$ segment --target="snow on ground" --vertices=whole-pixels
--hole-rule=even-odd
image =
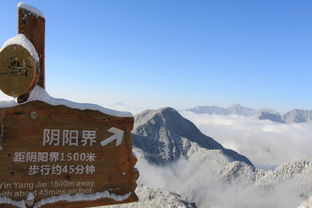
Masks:
[[[132,194],[130,193],[123,195],[120,196],[120,195],[111,194],[110,192],[106,191],[103,192],[99,192],[92,194],[84,194],[66,195],[67,194],[57,196],[53,196],[42,200],[34,204],[33,208],[38,208],[45,205],[61,201],[70,201],[68,202],[84,201],[95,200],[104,198],[108,198],[112,199],[116,201],[121,201],[126,199]]]

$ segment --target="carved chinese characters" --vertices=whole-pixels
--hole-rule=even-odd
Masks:
[[[1,164],[0,169],[0,199],[10,198],[7,204],[0,202],[0,207],[18,207],[13,205],[20,203],[28,197],[34,195],[32,207],[77,207],[87,207],[136,201],[135,189],[138,173],[134,167],[136,160],[132,155],[131,132],[133,121],[133,117],[117,117],[104,114],[98,111],[73,109],[63,106],[52,106],[43,102],[35,101],[15,107],[0,109],[1,124],[2,128],[0,135],[2,135],[0,157]],[[31,116],[33,112],[37,113],[35,119]]]

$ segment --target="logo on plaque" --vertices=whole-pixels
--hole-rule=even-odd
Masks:
[[[26,93],[30,92],[36,84],[38,80],[39,69],[34,59],[28,50],[22,46],[17,44],[15,45],[10,45],[4,48],[0,53],[0,90],[6,94],[13,97],[17,97]]]

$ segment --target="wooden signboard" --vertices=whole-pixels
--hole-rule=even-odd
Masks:
[[[138,177],[138,173],[134,167],[136,160],[132,154],[131,133],[133,122],[133,117],[116,117],[107,115],[98,111],[73,109],[63,106],[52,106],[43,102],[36,101],[13,107],[0,109],[1,125],[0,134],[2,139],[0,154],[0,188],[1,208],[21,207],[28,203],[30,207],[58,207],[75,208],[96,206],[137,201],[137,196],[135,195],[136,181]],[[8,203],[3,203],[6,199]]]
[[[135,193],[136,183],[139,173],[134,167],[136,159],[132,154],[131,132],[134,121],[133,117],[123,117],[106,110],[81,110],[76,106],[68,105],[72,102],[58,102],[58,105],[51,105],[47,102],[39,101],[40,96],[45,93],[44,56],[44,48],[45,20],[41,12],[31,6],[20,3],[19,8],[19,32],[24,35],[33,50],[28,50],[17,41],[9,45],[0,51],[0,89],[7,94],[17,98],[18,104],[14,107],[0,107],[0,208],[53,208],[81,208],[139,201]],[[29,94],[33,88],[40,89],[42,94],[35,92],[33,97],[29,98]],[[39,56],[32,56],[33,52]],[[46,96],[47,100],[54,100]]]

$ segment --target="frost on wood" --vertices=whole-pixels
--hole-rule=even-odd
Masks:
[[[38,54],[35,49],[33,45],[27,38],[24,34],[18,34],[18,35],[6,41],[3,46],[1,50],[0,51],[6,47],[10,45],[19,45],[23,47],[28,50],[31,55],[38,64],[39,62],[39,58]]]
[[[27,196],[27,201],[34,200],[35,198],[33,194],[33,193],[30,192]]]
[[[44,14],[38,9],[34,7],[23,2],[19,2],[21,3],[18,3],[17,7],[20,9],[24,9],[29,11],[36,15],[41,17],[44,18]]]
[[[5,197],[0,197],[0,204],[8,204],[21,208],[26,208],[25,202],[24,200],[20,201],[15,201],[9,198]]]
[[[2,146],[1,147],[3,141],[4,127],[3,123],[4,115],[4,111],[3,111],[0,118],[0,151],[4,150],[3,149]]]
[[[63,201],[73,202],[84,201],[92,201],[100,199],[108,198],[112,199],[116,201],[122,201],[128,198],[131,194],[132,193],[128,193],[124,195],[116,195],[106,191],[102,192],[98,192],[93,194],[79,194],[71,195],[65,194],[51,197],[41,200],[34,204],[33,208],[38,208],[44,205],[58,202]],[[10,204],[20,208],[26,208],[25,201],[26,200],[16,201],[6,197],[1,197],[0,200],[0,204]],[[34,200],[31,198],[34,198],[33,195],[27,197],[27,200]]]
[[[107,191],[103,191],[105,192],[98,192],[94,194],[83,194],[67,195],[67,194],[56,196],[50,197],[46,199],[44,199],[36,203],[35,202],[34,208],[38,208],[42,206],[47,204],[54,203],[61,201],[75,202],[80,201],[92,201],[105,198],[109,198],[114,200],[117,201],[122,201],[128,198],[132,194],[130,193],[123,195],[118,195],[112,194]]]
[[[59,99],[51,97],[44,89],[37,85],[32,91],[29,96],[27,102],[34,101],[41,101],[51,105],[56,106],[63,105],[73,109],[86,110],[95,110],[103,113],[109,115],[119,117],[132,117],[132,114],[129,112],[122,112],[109,109],[102,107],[98,105],[85,103],[77,103],[67,100],[63,99]],[[19,105],[19,104],[15,102],[13,100],[11,101],[0,101],[0,108],[4,108],[13,107]]]
[[[17,103],[13,100],[7,100],[5,101],[0,101],[0,108],[6,108],[13,107],[18,105],[18,103]]]

